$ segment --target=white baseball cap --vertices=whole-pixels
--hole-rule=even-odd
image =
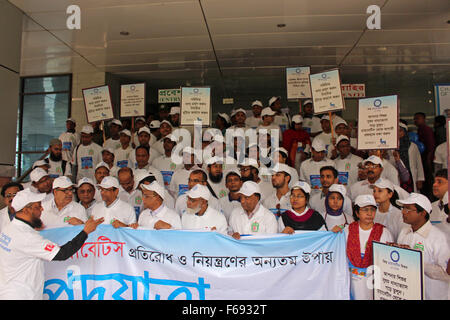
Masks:
[[[326,146],[322,140],[320,139],[315,138],[312,143],[311,147],[317,152],[327,151],[326,150]]]
[[[268,103],[269,107],[275,102],[280,99],[282,98],[279,96],[274,96],[270,98]]]
[[[348,123],[343,119],[342,118],[338,120],[333,123],[334,128],[336,128],[338,125],[343,124],[348,127]]]
[[[102,151],[102,155],[104,151],[106,151],[114,155],[115,153],[114,154],[114,149],[110,147],[106,147],[108,148],[103,148]]]
[[[120,134],[124,134],[130,137],[131,137],[131,133],[130,130],[126,129],[123,130],[118,133]]]
[[[245,182],[244,182],[240,190],[239,189],[239,193],[244,195],[246,196],[250,196],[256,193],[261,194],[261,191],[259,185],[253,181],[247,181]]]
[[[75,124],[76,124],[76,121],[72,118],[68,118],[67,117],[66,122],[69,121]]]
[[[81,133],[89,134],[93,134],[94,130],[92,126],[90,125],[86,125],[82,127]]]
[[[50,167],[50,164],[44,160],[38,160],[34,162],[32,168],[32,169],[36,169],[34,168],[42,166],[44,165]]]
[[[110,176],[105,176],[102,180],[100,184],[97,184],[98,187],[104,188],[106,189],[114,187],[115,188],[119,188],[119,183],[117,178]]]
[[[149,135],[151,134],[150,129],[146,126],[142,127],[141,127],[138,132],[138,135],[144,132],[148,134]]]
[[[303,123],[303,117],[300,115],[294,115],[292,118],[292,122],[297,123]]]
[[[337,192],[341,194],[344,198],[346,194],[346,187],[344,185],[338,184],[334,184],[329,187],[329,193],[333,192]]]
[[[117,119],[114,119],[109,122],[109,126],[111,126],[113,124],[117,125],[122,127],[122,123],[121,121]]]
[[[406,131],[407,133],[408,131],[408,126],[402,122],[399,122],[399,126],[405,129]]]
[[[394,185],[390,180],[382,178],[379,178],[374,184],[374,186],[384,189],[384,188],[389,189],[392,191],[395,191]]]
[[[193,188],[186,192],[186,196],[187,196],[193,199],[200,198],[204,199],[208,201],[209,201],[211,194],[209,190],[206,186],[199,184],[198,184],[193,187]]]
[[[152,129],[156,129],[160,127],[161,123],[159,120],[153,120],[152,122],[151,120],[150,127]]]
[[[15,211],[17,212],[21,210],[26,206],[31,203],[39,202],[44,200],[46,198],[46,194],[44,193],[39,193],[33,192],[28,188],[18,192],[14,198],[11,204]]]
[[[310,99],[308,99],[303,102],[303,106],[304,106],[308,104],[312,104],[314,102]]]
[[[281,152],[286,154],[287,157],[289,155],[288,151],[284,148],[283,147],[280,147],[276,148],[273,152],[274,155],[276,152]]]
[[[251,166],[257,169],[259,169],[259,167],[258,163],[255,159],[251,158],[245,158],[243,162],[241,163],[237,163],[238,167],[245,166]]]
[[[171,107],[171,109],[169,115],[180,114],[181,110],[182,109],[178,106],[173,106],[175,107]]]
[[[427,213],[431,213],[432,207],[430,200],[425,196],[421,194],[416,193],[412,192],[414,193],[410,193],[409,197],[407,199],[401,200],[395,200],[398,205],[403,207],[403,205],[408,204],[416,204],[422,207]]]
[[[262,107],[263,107],[263,105],[261,101],[257,100],[256,100],[252,102],[251,106],[253,107],[255,105]]]
[[[331,121],[330,120],[330,119],[329,115],[324,115],[320,120],[320,121],[325,120]]]
[[[310,185],[306,182],[304,181],[297,181],[291,188],[291,190],[296,189],[302,189],[305,193],[310,194],[311,190],[311,189]]]
[[[239,112],[243,112],[246,116],[246,110],[242,108],[238,108],[238,109],[233,110],[231,114],[231,116],[233,116],[237,114]]]
[[[241,179],[241,175],[240,171],[235,168],[234,168],[227,170],[225,174],[225,180],[229,174],[235,174],[239,176]]]
[[[281,163],[276,163],[270,170],[271,174],[273,175],[279,172],[284,172],[289,175],[291,175],[291,170],[289,166],[285,164]]]
[[[375,196],[366,194],[364,195],[360,195],[356,197],[355,201],[355,205],[359,206],[361,208],[367,206],[373,206],[377,207],[377,205],[374,197]]]
[[[339,143],[340,142],[344,140],[350,141],[348,137],[344,135],[339,135],[336,140],[336,147]]]
[[[73,186],[76,185],[72,183],[71,179],[70,179],[66,176],[60,176],[53,180],[52,189],[55,189],[60,188],[65,189]]]
[[[45,170],[39,167],[36,167],[30,174],[30,180],[33,182],[38,182],[44,177],[50,175]]]
[[[222,117],[227,123],[231,123],[230,116],[229,118],[228,114],[224,113],[218,113],[218,116]]]
[[[161,120],[160,126],[165,123],[169,125],[171,127],[173,127],[171,123],[169,121],[165,120],[163,120],[162,122]]]
[[[135,123],[139,121],[147,122],[145,121],[147,120],[143,117],[138,117],[135,119]]]
[[[383,167],[383,163],[382,159],[377,156],[373,155],[371,156],[362,162],[364,166],[367,162],[370,162],[374,164],[381,165],[379,166]]]
[[[165,196],[165,191],[164,187],[160,185],[157,181],[154,181],[150,184],[143,184],[142,183],[141,188],[145,189],[149,191],[152,191],[156,193],[164,200]]]
[[[261,113],[261,117],[268,116],[273,116],[277,113],[270,108],[271,107],[267,107],[263,109]]]
[[[107,168],[108,171],[110,171],[110,169],[107,163],[104,162],[102,161],[98,163],[95,168],[94,173],[98,168],[103,167]]]
[[[95,185],[92,179],[91,179],[87,177],[85,177],[81,178],[78,182],[77,186],[78,188],[82,185],[86,183],[90,184],[95,187]]]

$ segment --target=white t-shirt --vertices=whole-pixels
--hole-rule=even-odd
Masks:
[[[62,143],[62,159],[69,162],[71,161],[73,156],[73,152],[76,147],[80,142],[80,134],[78,133],[63,132],[59,137],[59,141],[60,139]]]
[[[188,181],[191,170],[188,170],[183,167],[183,168],[178,169],[173,173],[169,188],[170,193],[176,198],[185,193],[188,189]]]
[[[307,182],[311,187],[311,195],[317,192],[320,192],[321,188],[320,175],[320,168],[326,166],[330,166],[335,167],[335,162],[332,160],[325,157],[322,161],[316,162],[311,158],[307,160],[303,161],[300,167],[300,179]]]
[[[95,204],[92,210],[92,215],[94,219],[104,218],[103,224],[112,224],[113,220],[118,220],[123,223],[127,225],[137,222],[135,211],[133,207],[127,203],[117,198],[111,205],[107,207],[104,201]]]
[[[168,189],[172,178],[172,176],[175,171],[183,166],[182,164],[178,165],[173,162],[171,158],[172,157],[168,157],[164,154],[154,160],[152,164],[153,167],[160,171],[163,177],[164,183],[165,188]]]
[[[349,211],[348,213],[344,211],[343,213],[338,216],[333,216],[329,214],[328,213],[327,215],[325,211],[322,211],[318,212],[322,215],[325,221],[327,228],[327,229],[331,231],[335,226],[344,225],[346,226],[353,222],[354,220],[351,213]]]
[[[229,219],[233,210],[241,207],[240,201],[239,200],[237,201],[235,200],[231,201],[229,200],[229,196],[227,195],[228,196],[219,199],[219,203],[223,213],[229,223]]]
[[[80,204],[73,201],[68,204],[63,208],[59,211],[54,200],[42,202],[43,212],[42,210],[41,219],[45,228],[51,228],[69,226],[68,219],[73,217],[79,219],[85,223],[88,219],[85,208]]]
[[[130,194],[121,187],[120,185],[119,189],[119,193],[118,197],[123,201],[127,203],[132,206],[136,215],[136,221],[143,209],[143,205],[142,194],[141,190],[137,189],[132,190]]]
[[[443,232],[433,225],[428,220],[421,228],[414,232],[410,226],[409,226],[401,230],[397,243],[409,245],[411,249],[421,250],[423,253],[423,257],[425,276],[425,300],[447,300],[449,291],[449,281],[436,280],[427,276],[427,264],[438,265],[445,271],[450,257],[450,248],[449,248],[446,236]]]
[[[347,186],[351,186],[358,181],[358,164],[364,160],[360,157],[350,153],[347,157],[343,159],[339,156],[334,160],[339,176],[339,183]]]
[[[215,193],[218,199],[219,199],[228,195],[228,190],[225,185],[225,176],[223,176],[222,180],[218,183],[214,183],[209,179],[209,175],[208,177],[208,182],[212,189]]]
[[[387,212],[383,213],[379,211],[378,207],[374,220],[375,223],[379,223],[385,226],[389,230],[393,237],[394,241],[398,239],[398,236],[403,228],[409,226],[403,222],[403,218],[401,210],[392,205],[391,204]]]
[[[432,203],[432,210],[430,216],[430,221],[432,224],[436,224],[440,222],[444,221],[447,219],[447,215],[444,210],[444,207],[442,210],[439,208],[439,204],[440,200],[437,200]],[[445,194],[444,197],[447,197],[447,194]]]
[[[270,194],[267,198],[263,199],[262,200],[263,206],[273,213],[278,221],[280,217],[285,211],[290,209],[290,196],[291,192],[289,191],[285,194],[279,199],[278,198],[276,194],[276,189],[274,189],[274,192]],[[279,204],[281,209],[277,209],[277,204]]]
[[[316,116],[314,116],[310,118],[308,117],[303,117],[303,119],[302,128],[310,134],[313,133],[317,133],[322,131],[321,122],[320,123],[320,118]]]
[[[195,214],[185,213],[181,216],[182,229],[192,229],[211,230],[214,226],[217,232],[224,234],[227,234],[227,229],[228,225],[225,216],[221,213],[211,207],[208,207],[204,214],[200,216]]]
[[[106,148],[110,148],[114,150],[120,148],[121,148],[121,146],[120,139],[116,139],[110,138],[103,143],[103,146],[106,150]]]
[[[181,229],[181,222],[180,217],[174,210],[170,209],[163,204],[159,208],[154,211],[147,209],[143,210],[138,220],[139,228],[154,229],[154,224],[160,220],[167,223],[171,225],[171,229]]]
[[[256,206],[259,206],[254,213],[250,219],[247,214],[242,207],[236,209],[231,213],[230,220],[229,224],[233,232],[237,232],[242,235],[245,234],[272,234],[278,232],[278,224],[276,219],[274,215],[260,203]]]
[[[8,207],[6,207],[0,210],[0,233],[11,221],[9,217],[8,208]]]
[[[367,179],[365,180],[359,181],[353,184],[348,190],[348,195],[352,201],[355,201],[356,197],[360,195],[373,195],[373,185],[371,185]],[[409,194],[409,193],[399,186],[394,184],[394,188],[398,195],[401,200],[408,198]]]
[[[102,147],[97,144],[93,142],[89,146],[79,145],[78,149],[75,149],[73,155],[72,164],[78,164],[78,171],[76,179],[77,181],[84,177],[87,177],[95,181],[94,172],[95,174],[95,168],[98,163],[102,161]]]
[[[253,116],[249,116],[251,117],[247,117],[245,123],[246,125],[252,128],[256,128],[255,129],[262,123],[262,121],[261,117],[257,118]]]
[[[60,249],[58,245],[42,237],[39,232],[35,230],[28,224],[18,219],[13,219],[9,225],[7,225],[0,235],[0,300],[10,299],[19,300],[43,300],[44,276],[44,261],[50,261],[56,256]]]
[[[49,174],[52,178],[56,178],[63,175],[62,162],[62,160],[57,162],[53,161],[49,158],[48,157],[49,168],[48,172]],[[65,165],[64,176],[71,176],[71,168],[70,161],[67,161]]]
[[[281,113],[281,115],[275,115],[273,123],[275,125],[277,125],[281,128],[280,137],[284,131],[288,129],[289,129],[290,124],[289,121],[290,121],[288,115],[285,113]]]
[[[114,150],[114,160],[115,166],[120,167],[118,168],[128,167],[128,164],[129,158],[131,154],[135,150],[130,146],[129,146],[125,149],[123,149],[121,145],[120,147]]]

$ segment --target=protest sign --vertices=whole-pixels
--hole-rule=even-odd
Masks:
[[[121,92],[120,117],[126,117],[145,116],[145,83],[139,83],[137,84],[131,84],[121,85]]]
[[[436,116],[441,115],[443,115],[447,117],[447,118],[450,117],[450,85],[449,83],[445,84],[441,84],[435,84],[434,88],[435,94],[435,108]]]
[[[82,91],[86,113],[88,123],[92,123],[98,121],[102,121],[109,120],[114,118],[113,109],[111,101],[110,90],[108,85],[102,86],[82,89]]]
[[[181,87],[181,106],[180,125],[194,125],[194,122],[201,122],[203,126],[209,126],[211,121],[211,106],[210,101],[211,87]]]
[[[343,110],[345,107],[344,101],[341,90],[341,84],[340,77],[338,68],[332,70],[323,72],[315,74],[310,74],[310,80],[311,90],[313,101],[314,113],[317,114],[327,113],[335,111]]]
[[[287,97],[288,100],[295,99],[300,99],[311,98],[311,90],[309,77],[310,71],[310,67],[294,67],[292,68],[286,68]]]

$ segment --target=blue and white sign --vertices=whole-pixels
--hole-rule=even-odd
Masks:
[[[358,128],[357,149],[361,150],[376,149],[398,149],[398,124],[399,118],[398,113],[398,99],[397,95],[360,99],[358,101]]]
[[[92,123],[98,121],[103,121],[115,118],[114,117],[113,109],[112,105],[109,86],[106,85],[104,86],[89,88],[82,89],[83,98],[85,106],[87,119],[87,123]]]
[[[436,116],[440,115],[444,115],[448,118],[450,115],[450,83],[445,83],[447,84],[434,84],[435,98]]]
[[[137,84],[131,84],[121,85],[121,103],[120,107],[121,117],[128,117],[145,116],[145,83],[139,83]]]
[[[315,74],[310,74],[310,80],[311,90],[313,101],[314,113],[318,114],[342,110],[345,108],[345,105],[341,89],[341,84],[340,77],[338,68],[332,70]]]
[[[211,106],[210,101],[211,87],[200,87],[196,88],[190,87],[181,87],[181,122],[181,126],[186,125],[194,125],[194,122],[201,122],[203,126],[210,126],[211,114]]]
[[[240,240],[214,232],[204,232],[172,230],[151,230],[123,228],[116,229],[108,225],[100,225],[89,237],[83,246],[73,257],[61,262],[45,262],[44,299],[79,300],[167,300],[177,299],[186,300],[297,299],[349,299],[350,281],[346,255],[345,234],[321,231],[301,233],[290,235],[273,235],[265,237],[244,237]],[[61,245],[70,240],[82,229],[82,225],[41,231],[43,236]]]
[[[306,67],[300,67],[286,68],[287,93],[287,100],[296,99],[302,99],[311,98],[311,90],[309,77],[310,71],[310,66]]]

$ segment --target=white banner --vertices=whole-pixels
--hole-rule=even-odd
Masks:
[[[140,83],[136,84],[131,84],[121,85],[121,107],[120,109],[121,113],[121,117],[126,117],[145,116],[145,83]]]
[[[321,231],[289,235],[276,235],[264,238],[258,237],[243,237],[240,241],[215,232],[203,232],[168,230],[149,230],[124,228],[116,229],[109,225],[100,225],[96,231],[90,234],[85,244],[74,256],[65,261],[59,262],[52,261],[45,263],[44,299],[81,300],[133,300],[188,299],[201,300],[318,299],[349,299],[349,272],[346,255],[345,234]],[[42,236],[62,245],[70,240],[82,230],[82,226],[43,230]]]

